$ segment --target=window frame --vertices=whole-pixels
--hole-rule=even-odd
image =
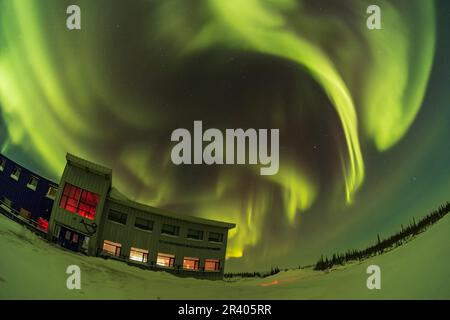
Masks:
[[[199,241],[203,241],[205,232],[202,230],[190,228],[188,228],[186,236],[187,239],[192,240]],[[193,237],[189,233],[193,231],[194,232],[198,232],[202,235],[199,238]]]
[[[112,222],[122,225],[126,226],[127,224],[128,218],[128,214],[121,212],[117,210],[110,209],[108,212],[108,214],[107,219]],[[110,218],[111,214],[111,213],[120,214],[121,216],[121,217],[120,221],[116,220]],[[124,222],[123,219],[124,215],[125,217]]]
[[[183,264],[182,266],[184,270],[195,271],[199,271],[199,265],[200,259],[196,257],[184,257],[183,260]],[[185,261],[192,261],[194,262],[194,266],[193,268],[189,268],[185,267]]]
[[[158,267],[169,268],[174,268],[175,266],[175,255],[171,254],[164,253],[158,252],[157,255],[156,264]],[[158,261],[161,255],[162,258],[169,258],[169,265],[163,265],[158,262]]]
[[[163,235],[175,237],[179,237],[180,233],[180,226],[169,224],[163,224],[161,228],[161,234]],[[168,231],[164,230],[166,226],[176,228],[173,230],[176,230],[176,233],[168,233],[166,232]]]
[[[15,166],[12,171],[10,175],[10,179],[11,178],[16,181],[19,181],[21,174],[22,168],[18,167],[20,166]],[[16,173],[17,171],[17,175]]]
[[[148,263],[149,252],[148,250],[134,247],[131,247],[130,250],[129,256],[129,260],[130,260],[134,262],[144,263]],[[140,260],[133,259],[131,256],[132,254],[132,252],[136,252],[142,254],[142,259]]]
[[[205,259],[204,264],[204,271],[207,272],[220,272],[220,259]],[[208,269],[206,268],[207,264],[208,263],[214,263],[214,269]]]
[[[46,193],[46,197],[50,199],[55,200],[56,196],[57,196],[58,188],[57,186],[53,185],[49,185]],[[52,195],[50,194],[50,190],[54,190],[54,195]]]
[[[35,191],[36,191],[39,181],[39,178],[34,175],[30,175],[30,176],[27,183],[27,188],[32,190]],[[35,184],[30,183],[30,181],[35,181]]]
[[[209,232],[208,235],[208,242],[217,243],[223,243],[224,241],[224,234],[219,232]],[[211,239],[211,235],[213,234],[220,235],[220,241],[217,241],[213,239]]]
[[[121,243],[117,243],[109,240],[104,239],[102,249],[103,252],[116,257],[120,257],[122,248],[122,244]],[[114,254],[111,253],[111,252],[104,249],[105,245],[105,244],[111,246],[111,247],[115,247]]]
[[[101,196],[98,194],[82,188],[76,186],[70,183],[66,182],[64,186],[62,194],[59,200],[59,208],[78,215],[91,220],[95,220],[97,209],[101,200]],[[93,201],[96,203],[91,203],[88,201]]]
[[[154,221],[152,220],[140,217],[136,217],[135,220],[134,224],[134,228],[139,229],[137,230],[148,232],[152,232],[154,227]],[[149,226],[149,228],[143,228],[137,225],[138,221],[139,220],[140,220],[148,222]]]

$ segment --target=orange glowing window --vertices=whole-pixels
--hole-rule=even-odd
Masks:
[[[132,247],[131,246],[129,259],[135,261],[146,263],[147,263],[148,259],[148,250],[141,249]]]
[[[169,267],[174,267],[175,260],[175,256],[170,254],[158,253],[157,258],[157,264],[158,266]]]
[[[183,268],[189,270],[198,270],[199,268],[199,259],[197,258],[185,257],[183,260]]]
[[[219,271],[220,269],[220,261],[217,259],[205,259],[205,271]]]
[[[98,204],[100,199],[99,195],[77,187],[67,183],[66,182],[60,202],[60,208],[62,208],[73,213],[78,213],[79,215],[87,218],[93,220],[95,216],[96,210]]]
[[[103,247],[103,251],[114,256],[120,256],[121,252],[121,248],[122,246],[121,244],[106,240],[104,240]]]

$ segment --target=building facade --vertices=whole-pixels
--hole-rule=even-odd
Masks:
[[[30,206],[31,218],[36,217],[49,222],[45,230],[49,240],[67,249],[93,256],[101,256],[121,260],[145,269],[162,270],[179,275],[212,279],[221,279],[223,274],[228,236],[228,230],[236,226],[233,224],[177,214],[138,203],[129,199],[112,186],[112,170],[69,154],[66,157],[67,162],[59,184],[46,180],[42,180],[42,186],[36,187],[37,191],[29,201],[35,204]],[[16,195],[20,190],[11,187],[12,181],[8,180],[8,184],[0,186],[0,196],[4,195],[19,213],[22,207],[21,198]],[[12,176],[15,163],[5,164],[6,175]],[[21,181],[25,182],[35,175],[22,168],[25,173]],[[45,204],[47,208],[47,215],[42,214],[41,206]],[[51,186],[53,190],[50,198],[47,194]]]
[[[58,188],[58,184],[33,172],[4,156],[0,154],[0,208],[10,213],[16,213],[18,217],[33,224],[46,231],[50,217],[53,204]]]

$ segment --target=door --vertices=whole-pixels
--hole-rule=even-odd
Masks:
[[[72,230],[62,227],[59,233],[58,242],[61,246],[70,250],[78,252],[84,240],[84,235],[78,233]]]

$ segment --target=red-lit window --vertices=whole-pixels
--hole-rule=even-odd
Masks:
[[[99,195],[77,187],[67,183],[66,182],[60,202],[60,207],[68,211],[75,213],[75,212],[82,216],[93,220],[95,216],[97,206],[99,202],[100,197]]]
[[[98,204],[99,200],[99,195],[90,192],[85,190],[83,190],[81,196],[81,197],[78,208],[78,214],[79,214],[90,219],[94,219],[96,211],[96,208]]]
[[[38,224],[40,229],[44,231],[48,231],[48,221],[40,217],[38,219]]]

